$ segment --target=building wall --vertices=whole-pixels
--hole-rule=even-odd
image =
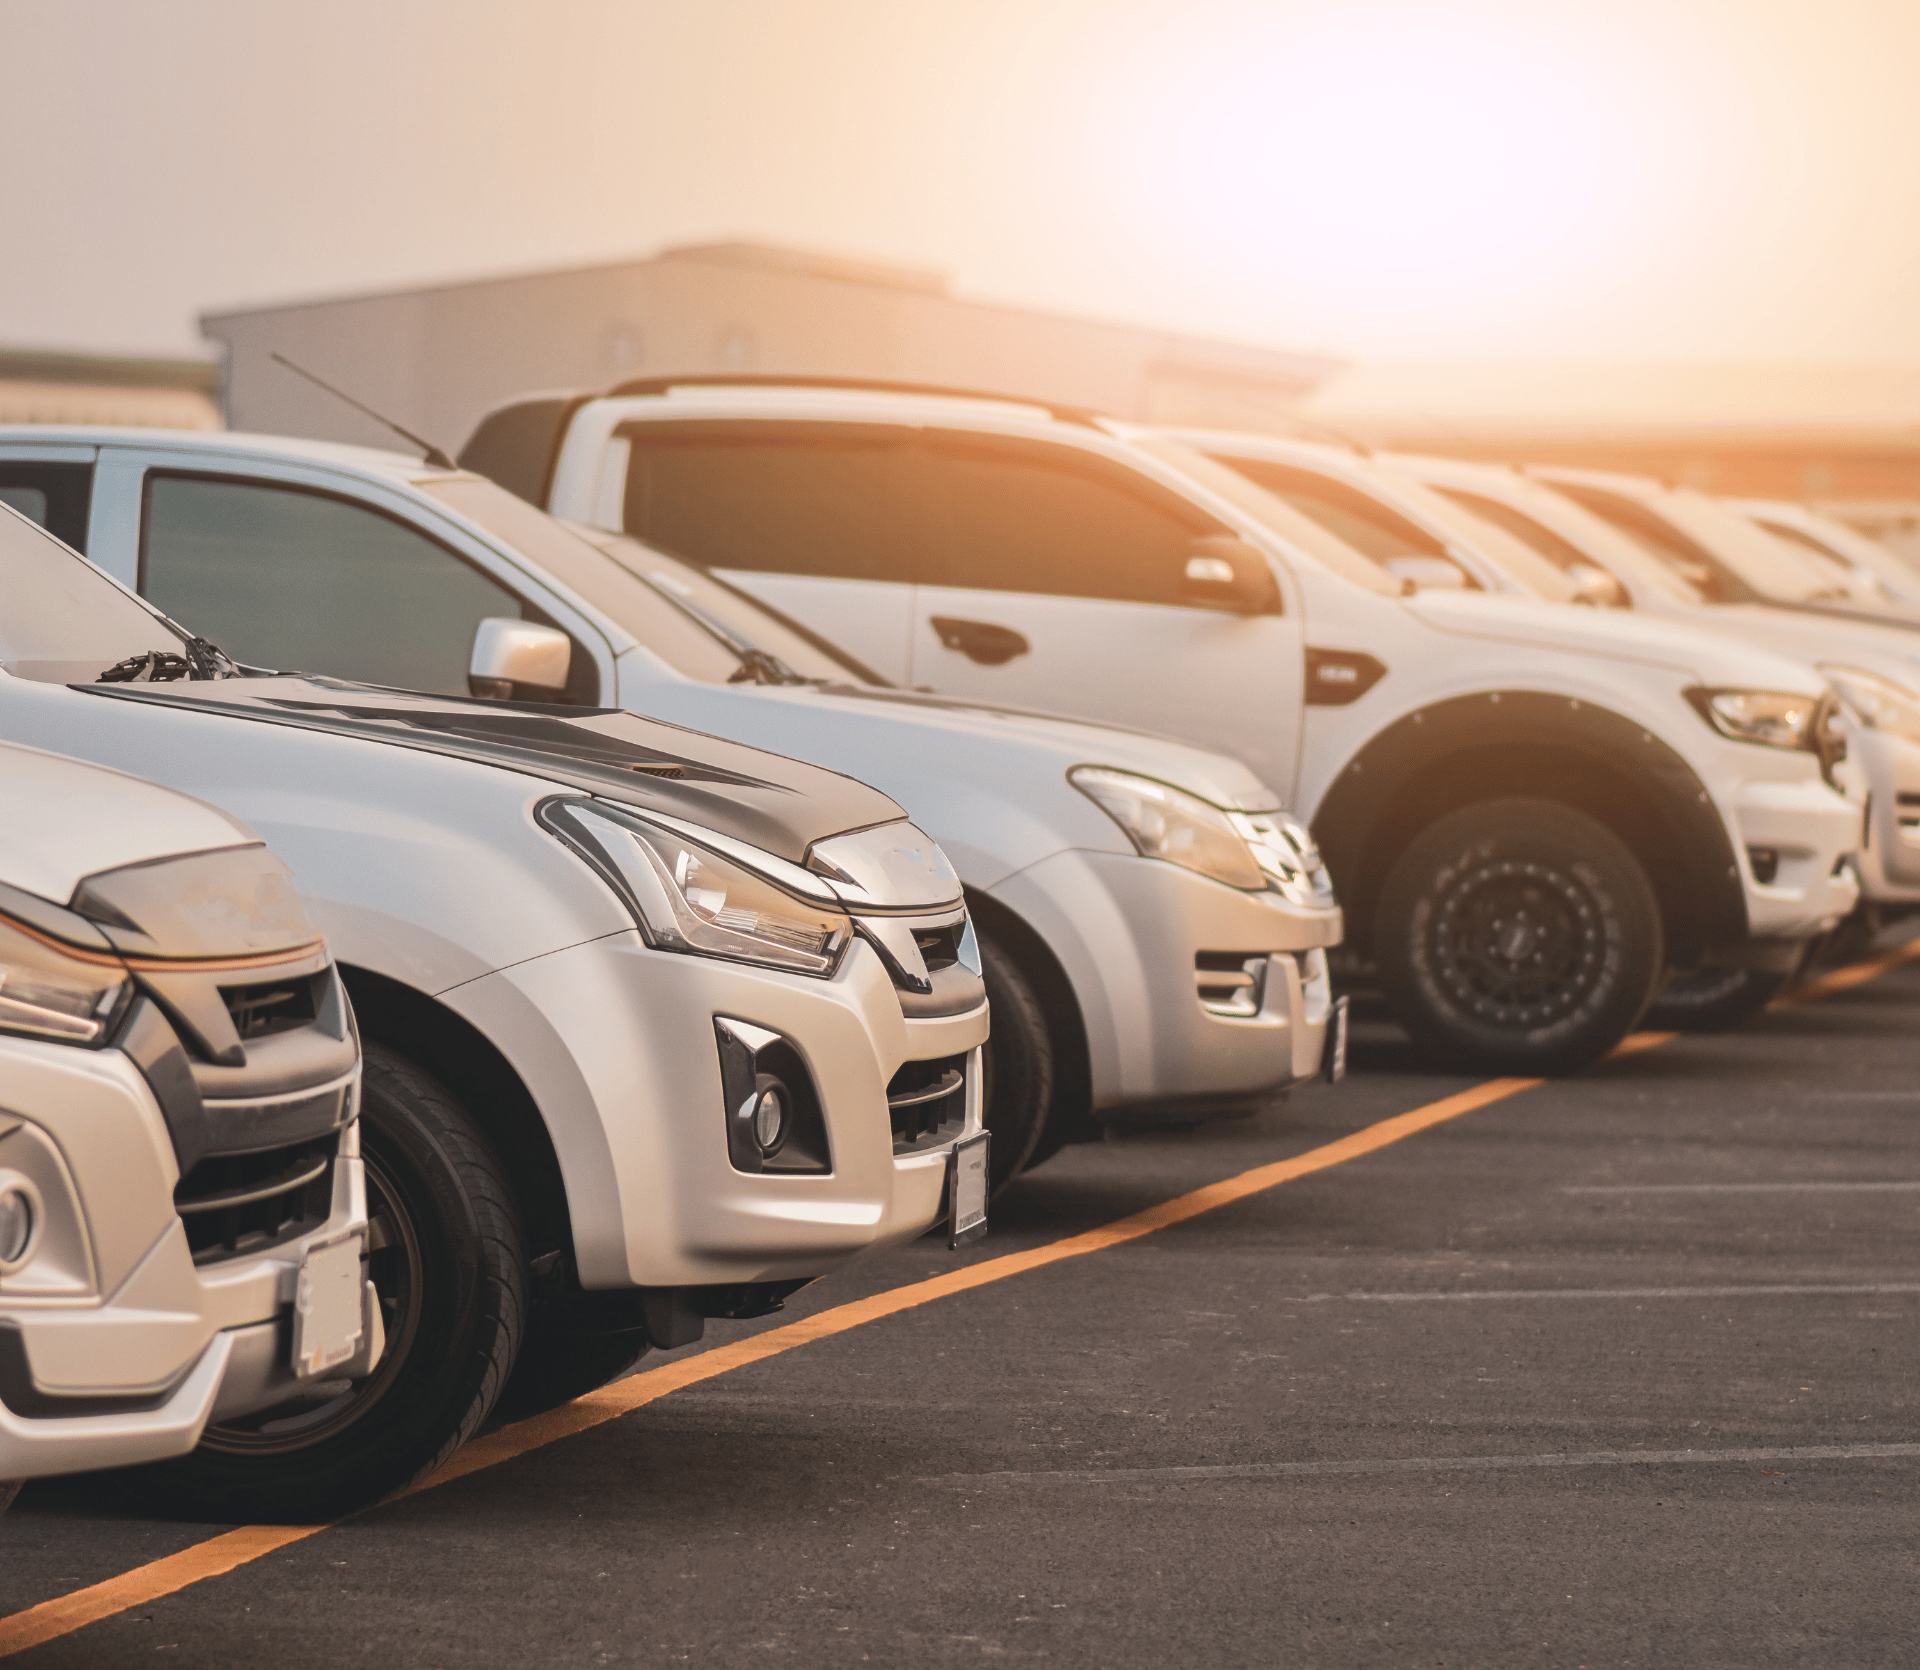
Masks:
[[[1290,407],[1338,365],[1334,360],[957,300],[943,293],[938,274],[847,263],[759,246],[712,246],[614,266],[537,274],[390,294],[208,315],[202,329],[227,352],[226,411],[231,427],[379,445],[395,444],[388,433],[270,360],[276,350],[451,452],[457,450],[485,411],[516,396],[537,390],[605,388],[624,378],[728,371],[870,378],[984,389],[1145,419],[1280,428]]]

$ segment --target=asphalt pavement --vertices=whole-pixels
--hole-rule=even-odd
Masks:
[[[937,1667],[1031,1660],[1054,1666],[1909,1666],[1920,1662],[1920,1440],[1915,1371],[1920,1292],[1920,962],[1724,1036],[1680,1038],[1489,1104],[1165,1227],[908,1307],[727,1371],[22,1651],[21,1667],[163,1663],[223,1667],[863,1664]],[[1039,1248],[1447,1100],[1480,1081],[1426,1072],[1389,1027],[1360,1026],[1347,1083],[1305,1090],[1257,1119],[1068,1149],[1001,1199],[988,1240],[957,1255],[926,1241],[821,1282],[760,1325],[711,1324],[700,1348],[645,1360],[644,1372],[946,1273]],[[0,1612],[11,1613],[134,1572],[231,1529],[135,1518],[99,1480],[33,1483],[0,1524]]]

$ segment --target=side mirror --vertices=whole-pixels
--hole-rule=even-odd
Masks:
[[[1265,553],[1248,541],[1230,534],[1195,537],[1190,543],[1180,586],[1182,597],[1201,606],[1244,615],[1281,612],[1279,589]]]
[[[1403,590],[1409,586],[1414,590],[1469,589],[1468,577],[1454,562],[1438,556],[1407,555],[1387,558],[1382,565],[1385,571],[1402,582]]]
[[[491,699],[554,700],[565,690],[573,646],[566,634],[554,628],[510,617],[483,618],[476,631],[468,672],[469,692],[476,697]]]
[[[1608,571],[1589,563],[1575,563],[1565,570],[1575,589],[1573,602],[1596,607],[1621,608],[1630,606],[1628,594],[1619,579]]]

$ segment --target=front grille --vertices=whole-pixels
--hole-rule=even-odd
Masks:
[[[904,1063],[886,1087],[895,1155],[936,1147],[959,1136],[965,1125],[967,1054]]]
[[[242,1043],[311,1025],[316,1018],[315,984],[330,978],[324,975],[271,981],[245,986],[220,988],[220,995]]]
[[[174,1200],[196,1265],[263,1250],[316,1228],[327,1220],[332,1206],[334,1168],[339,1139],[337,1134],[254,1153],[202,1158],[176,1188]]]
[[[1204,1010],[1215,1015],[1244,1018],[1255,1016],[1261,1011],[1269,959],[1263,955],[1250,956],[1243,952],[1201,952],[1196,954],[1194,974],[1197,998]]]

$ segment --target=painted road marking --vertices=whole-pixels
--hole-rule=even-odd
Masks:
[[[1920,1282],[1846,1285],[1790,1284],[1620,1288],[1564,1288],[1512,1290],[1450,1290],[1395,1292],[1359,1291],[1342,1294],[1322,1293],[1304,1296],[1297,1303],[1349,1302],[1404,1303],[1498,1300],[1714,1299],[1771,1296],[1840,1296],[1920,1294]]]
[[[1920,1180],[1860,1181],[1812,1180],[1771,1182],[1718,1182],[1566,1186],[1558,1192],[1571,1195],[1621,1195],[1655,1193],[1733,1193],[1822,1191],[1899,1192],[1920,1191]]]
[[[935,1476],[922,1482],[972,1487],[997,1484],[1172,1483],[1209,1480],[1526,1469],[1837,1460],[1906,1459],[1920,1458],[1920,1443],[1892,1443],[1665,1451],[1632,1451],[1285,1462],[1278,1463],[982,1473]]]

